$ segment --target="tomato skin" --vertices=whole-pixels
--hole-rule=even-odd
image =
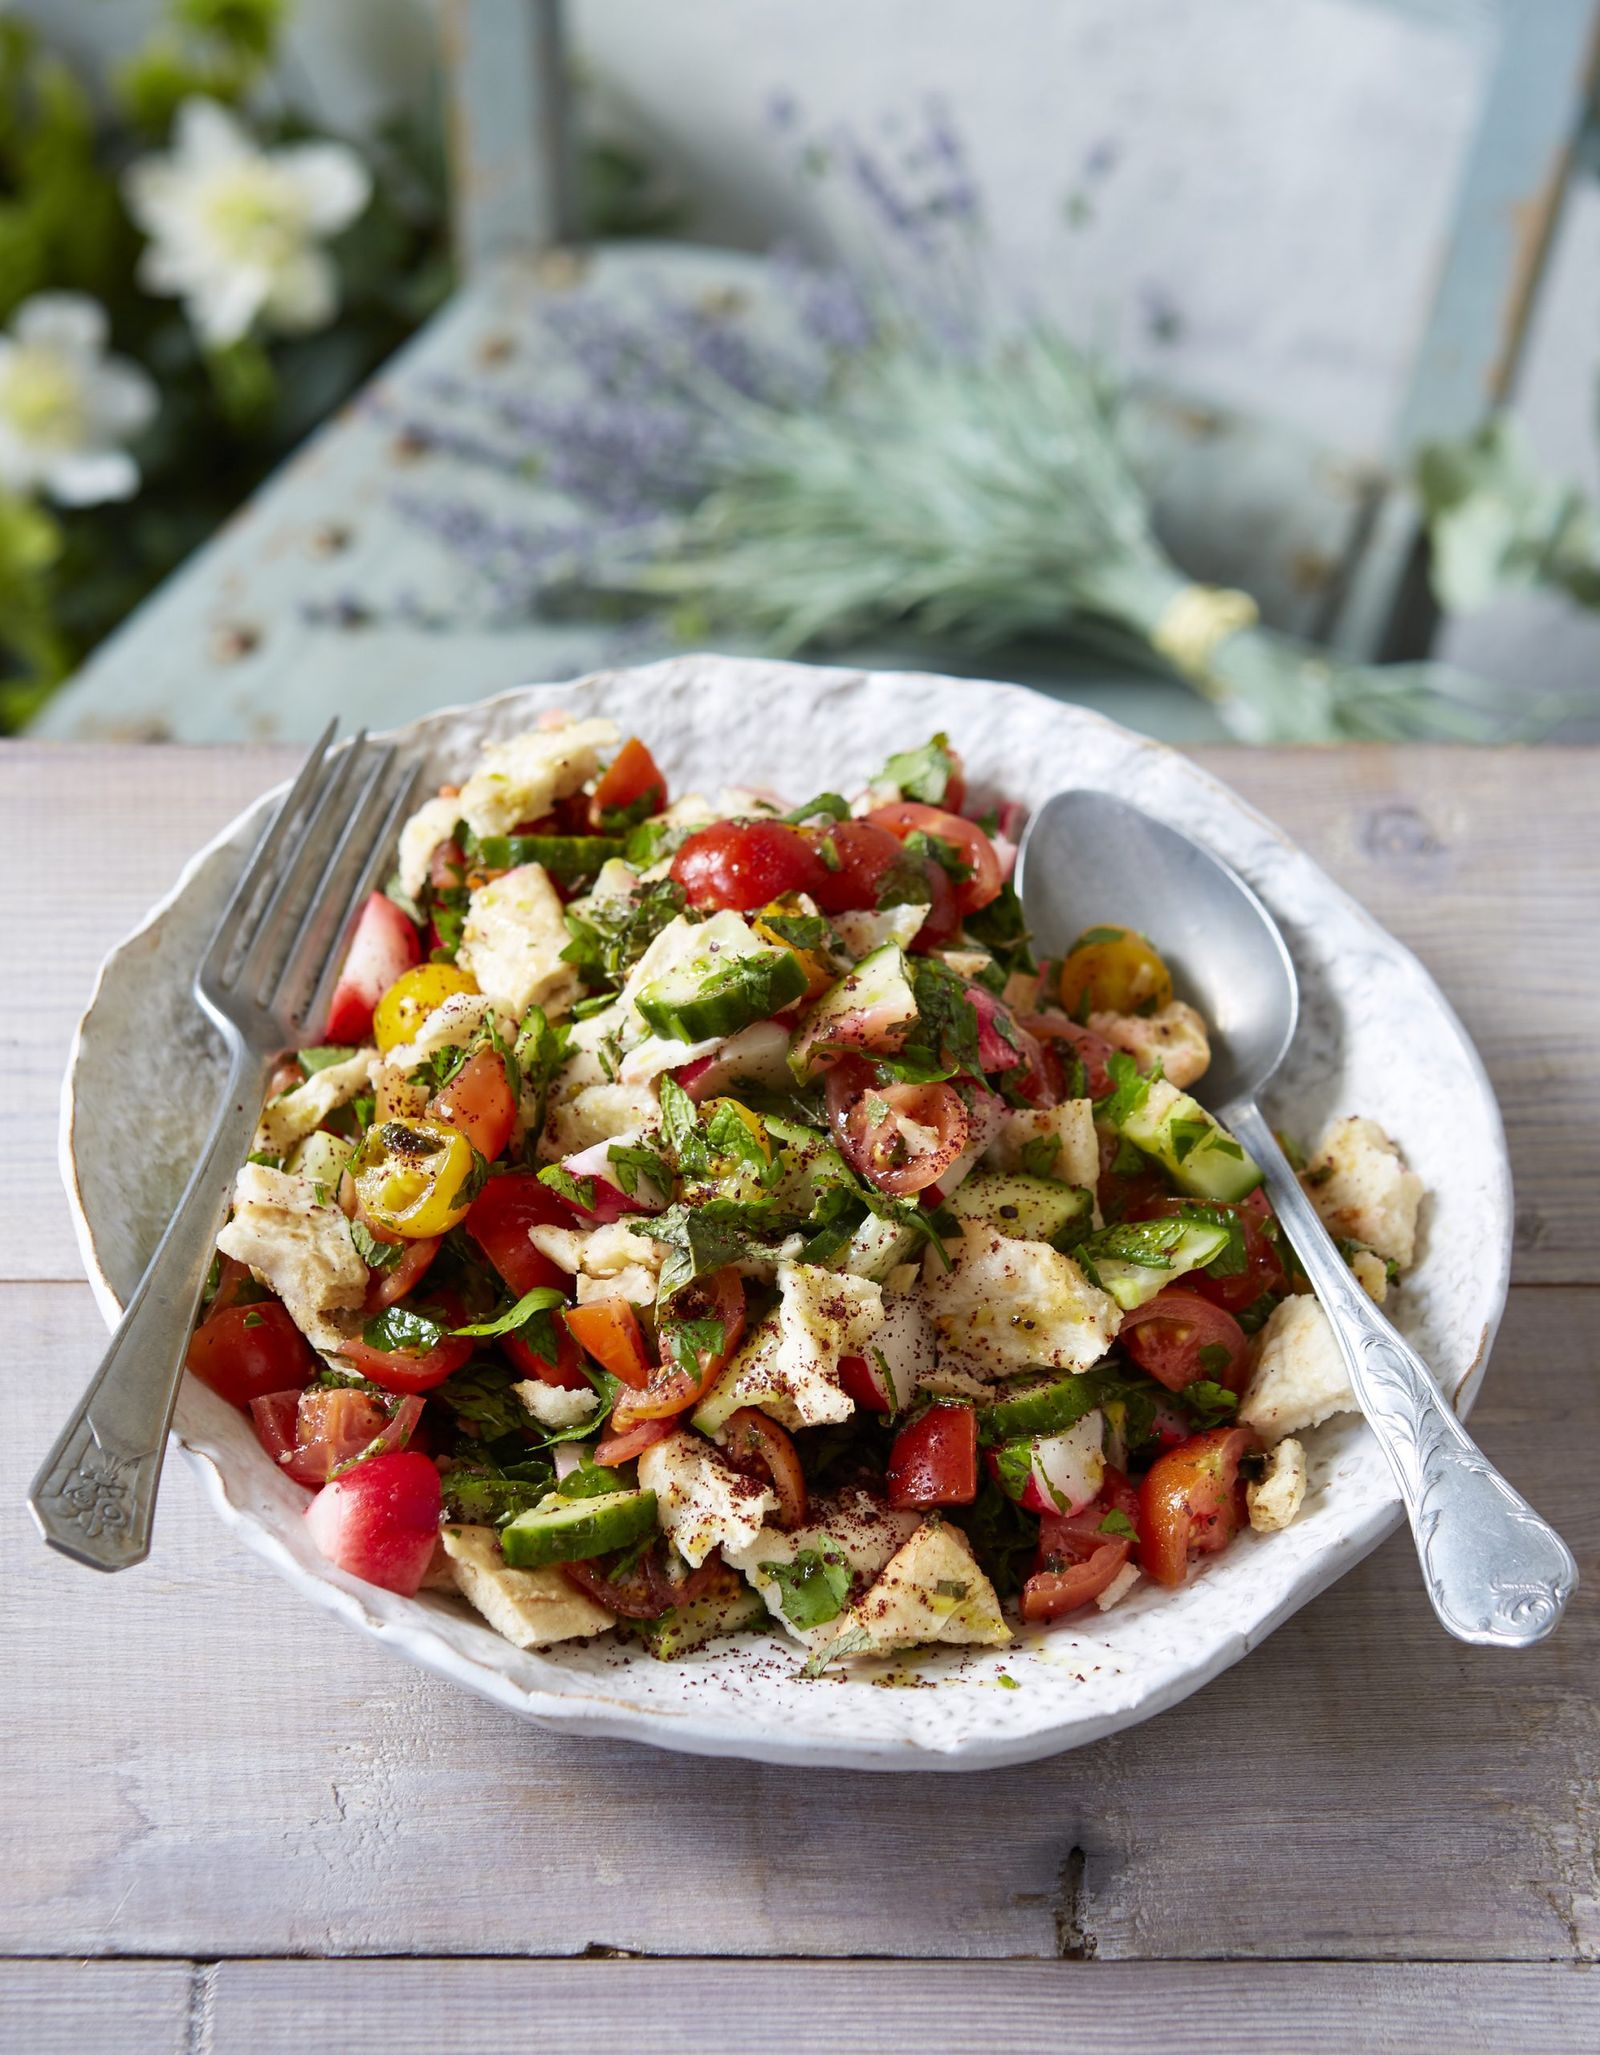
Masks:
[[[339,1569],[378,1586],[410,1597],[419,1589],[435,1549],[442,1501],[439,1473],[427,1457],[409,1450],[374,1457],[323,1487],[306,1509],[306,1520],[316,1546]]]
[[[1093,941],[1080,937],[1061,962],[1057,983],[1061,1004],[1068,1013],[1076,1016],[1086,1004],[1089,1011],[1125,1014],[1165,1007],[1173,997],[1171,976],[1163,960],[1147,938],[1130,929],[1108,925],[1088,932],[1104,938]]]
[[[618,1433],[642,1420],[676,1416],[698,1403],[719,1378],[742,1338],[747,1318],[743,1279],[731,1264],[696,1279],[674,1294],[672,1317],[679,1321],[704,1317],[718,1319],[724,1332],[720,1349],[697,1354],[698,1374],[664,1366],[641,1393],[619,1397],[613,1408],[612,1425]]]
[[[367,898],[357,919],[330,1005],[325,1028],[326,1041],[355,1044],[369,1037],[377,1004],[390,985],[421,961],[422,950],[417,930],[407,915],[384,894],[375,892]]]
[[[621,1298],[599,1300],[567,1309],[562,1316],[569,1333],[602,1367],[631,1389],[641,1390],[648,1384],[652,1371],[639,1322],[632,1304]]]
[[[303,1388],[320,1367],[317,1356],[280,1301],[269,1299],[248,1305],[232,1304],[213,1310],[192,1335],[185,1360],[190,1371],[228,1402],[243,1409],[255,1398],[290,1388]]]
[[[1109,1535],[1081,1547],[1052,1532],[1058,1525],[1047,1515],[1041,1520],[1041,1538],[1036,1569],[1025,1582],[1019,1603],[1023,1619],[1032,1622],[1046,1621],[1078,1609],[1095,1599],[1109,1586],[1128,1561],[1133,1545],[1124,1537]]]
[[[470,974],[454,965],[428,962],[407,971],[386,988],[373,1013],[373,1036],[383,1054],[411,1040],[427,1018],[450,997],[477,993],[476,981]]]
[[[820,876],[810,895],[826,914],[876,909],[885,875],[905,863],[905,853],[899,840],[885,828],[867,820],[847,820],[801,831],[810,847],[817,851]],[[838,859],[837,869],[828,864],[819,852],[825,842]]]
[[[504,1151],[516,1123],[518,1104],[507,1074],[504,1058],[491,1047],[480,1049],[429,1103],[429,1116],[445,1122],[463,1137],[490,1163]]]
[[[1087,1094],[1094,1101],[1109,1096],[1114,1088],[1108,1065],[1109,1058],[1118,1053],[1108,1040],[1056,1013],[1047,1012],[1022,1016],[1019,1024],[1044,1046],[1046,1066],[1058,1100],[1074,1096],[1067,1088],[1071,1059],[1076,1058],[1083,1064]]]
[[[930,893],[930,901],[924,913],[921,926],[909,945],[911,953],[926,954],[953,941],[960,929],[962,918],[955,887],[941,865],[928,858],[922,865]]]
[[[808,1501],[802,1466],[793,1442],[786,1430],[757,1407],[742,1407],[729,1416],[720,1436],[728,1460],[740,1469],[752,1468],[766,1477],[779,1501],[778,1525],[790,1531],[805,1523]]]
[[[602,1467],[617,1467],[643,1453],[646,1449],[677,1431],[677,1421],[670,1417],[642,1421],[621,1433],[605,1437],[596,1444],[593,1453],[593,1462]]]
[[[538,1355],[524,1338],[514,1335],[501,1336],[498,1343],[502,1351],[523,1376],[563,1389],[574,1390],[590,1388],[590,1380],[583,1367],[583,1351],[559,1321],[556,1328],[557,1356],[554,1363]]]
[[[442,1244],[442,1238],[435,1237],[405,1242],[399,1261],[387,1268],[375,1268],[371,1272],[364,1310],[370,1315],[398,1302],[415,1289],[431,1265]],[[386,1230],[378,1239],[391,1243],[395,1238]]]
[[[473,1353],[475,1344],[471,1337],[445,1337],[425,1352],[379,1350],[358,1340],[346,1342],[339,1352],[355,1372],[387,1391],[401,1395],[425,1392],[438,1385],[463,1366]]]
[[[887,1502],[897,1509],[972,1503],[978,1492],[978,1423],[974,1407],[937,1403],[901,1430],[892,1445],[887,1466]]]
[[[1142,1569],[1159,1585],[1174,1589],[1184,1584],[1192,1556],[1220,1551],[1246,1521],[1245,1490],[1239,1467],[1242,1458],[1263,1448],[1258,1434],[1246,1427],[1218,1427],[1192,1437],[1159,1457],[1145,1476],[1141,1488],[1139,1553]]]
[[[588,804],[588,825],[593,832],[603,831],[603,817],[607,810],[631,807],[653,793],[651,812],[659,814],[667,805],[667,783],[647,746],[638,737],[629,737],[600,779]]]
[[[1134,1361],[1153,1378],[1176,1393],[1206,1376],[1234,1391],[1241,1387],[1248,1361],[1248,1343],[1241,1327],[1229,1312],[1182,1284],[1165,1287],[1145,1304],[1124,1315],[1118,1337]],[[1230,1362],[1219,1373],[1208,1373],[1199,1359],[1202,1349],[1220,1345],[1229,1351]]]
[[[605,1558],[576,1561],[559,1565],[562,1574],[574,1587],[623,1618],[653,1619],[669,1609],[684,1604],[714,1588],[735,1589],[730,1572],[715,1549],[702,1565],[677,1584],[666,1574],[662,1549],[654,1545],[621,1577],[613,1579],[602,1566]]]
[[[987,835],[974,823],[953,812],[912,801],[903,800],[874,810],[866,819],[885,828],[902,840],[916,831],[954,846],[961,860],[971,868],[971,876],[955,882],[955,902],[962,916],[981,910],[999,895],[1003,882],[1000,860]]]
[[[463,1229],[517,1298],[538,1287],[566,1288],[566,1274],[528,1241],[528,1231],[535,1226],[570,1226],[572,1214],[531,1170],[508,1170],[489,1179],[467,1213]]]
[[[1276,1247],[1263,1230],[1267,1223],[1277,1224],[1264,1193],[1259,1190],[1237,1206],[1215,1203],[1214,1210],[1238,1216],[1244,1237],[1246,1268],[1239,1274],[1213,1277],[1200,1270],[1187,1275],[1188,1286],[1231,1314],[1237,1314],[1266,1293],[1281,1294],[1288,1281]],[[1144,1219],[1171,1215],[1196,1202],[1165,1193],[1123,1217]]]
[[[753,912],[790,892],[805,892],[816,898],[828,871],[814,849],[798,828],[772,819],[745,822],[717,821],[688,838],[674,857],[670,876],[682,887],[689,905],[699,908]]]

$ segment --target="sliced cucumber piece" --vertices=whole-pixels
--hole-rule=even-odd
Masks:
[[[1148,1302],[1183,1273],[1203,1267],[1222,1253],[1230,1241],[1230,1228],[1199,1212],[1184,1212],[1174,1216],[1126,1223],[1107,1228],[1088,1238],[1074,1253],[1082,1266],[1126,1312]]]
[[[1008,1238],[1064,1245],[1086,1233],[1093,1216],[1093,1195],[1082,1188],[1026,1173],[974,1172],[945,1201],[950,1211],[960,1218],[986,1222]]]
[[[287,1167],[291,1172],[307,1178],[324,1189],[332,1197],[337,1191],[342,1175],[355,1151],[354,1142],[319,1129],[304,1138],[290,1156]]]
[[[798,956],[790,950],[763,949],[711,967],[700,961],[667,973],[645,985],[636,996],[636,1008],[657,1035],[689,1043],[726,1038],[796,1002],[806,991],[806,974]]]
[[[1101,1403],[1097,1380],[1079,1374],[1063,1378],[1033,1382],[977,1410],[981,1439],[989,1445],[1058,1434],[1086,1416]]]
[[[922,1237],[892,1220],[869,1214],[855,1231],[847,1247],[838,1259],[836,1267],[881,1283],[901,1264],[917,1260],[924,1245]]]
[[[522,835],[479,837],[472,852],[473,860],[487,870],[507,870],[536,862],[565,883],[596,876],[605,863],[623,856],[625,844],[621,838],[598,836]]]
[[[657,1529],[656,1493],[641,1489],[567,1501],[552,1496],[501,1529],[501,1545],[505,1562],[514,1568],[533,1569],[595,1557],[627,1546]]]
[[[813,1003],[789,1059],[792,1073],[803,1082],[809,1074],[813,1055],[823,1049],[882,1047],[889,1032],[918,1018],[918,1004],[903,950],[898,943],[888,943],[871,953]]]
[[[767,1608],[759,1593],[747,1586],[740,1590],[711,1594],[670,1610],[653,1621],[640,1623],[637,1634],[650,1654],[663,1661],[675,1660],[694,1652],[715,1638],[764,1625],[768,1619]]]
[[[1230,1204],[1242,1200],[1261,1183],[1262,1171],[1245,1150],[1198,1102],[1163,1079],[1124,1079],[1113,1097],[1096,1112],[1142,1152],[1160,1162],[1185,1194]]]

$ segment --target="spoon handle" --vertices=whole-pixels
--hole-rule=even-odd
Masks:
[[[1329,1318],[1361,1409],[1383,1448],[1401,1491],[1431,1602],[1445,1628],[1465,1642],[1499,1646],[1530,1646],[1553,1631],[1577,1583],[1576,1565],[1564,1542],[1492,1466],[1465,1431],[1426,1364],[1390,1323],[1354,1278],[1254,1102],[1237,1102],[1227,1110],[1227,1124],[1264,1169],[1267,1192]]]

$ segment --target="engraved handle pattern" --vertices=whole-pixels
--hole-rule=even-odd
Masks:
[[[28,1503],[49,1545],[90,1566],[108,1571],[132,1567],[148,1555],[157,1488],[189,1338],[235,1169],[250,1145],[259,1111],[262,1064],[235,1048],[226,1093],[205,1150],[117,1329],[92,1383],[35,1478]]]
[[[1443,1625],[1465,1642],[1500,1646],[1529,1646],[1551,1633],[1577,1584],[1576,1564],[1563,1541],[1492,1466],[1461,1425],[1430,1370],[1357,1283],[1302,1189],[1257,1106],[1242,1102],[1227,1110],[1227,1121],[1265,1171],[1268,1194],[1306,1269],[1338,1340],[1360,1407],[1376,1433],[1398,1483],[1416,1543],[1428,1594]]]

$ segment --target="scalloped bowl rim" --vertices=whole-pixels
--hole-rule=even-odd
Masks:
[[[1075,1716],[1064,1686],[1059,1717],[1013,1731],[946,1738],[920,1731],[914,1719],[903,1733],[865,1737],[794,1730],[770,1711],[731,1713],[719,1692],[674,1707],[621,1697],[586,1683],[564,1689],[509,1674],[512,1669],[558,1670],[556,1658],[517,1651],[486,1628],[481,1636],[504,1653],[462,1651],[436,1630],[434,1605],[377,1590],[323,1564],[311,1567],[265,1524],[229,1458],[187,1422],[183,1396],[171,1437],[195,1471],[218,1518],[304,1596],[417,1664],[548,1729],[639,1741],[681,1753],[836,1768],[972,1770],[1018,1765],[1091,1742],[1164,1711],[1217,1676],[1392,1533],[1403,1517],[1392,1483],[1329,1539],[1277,1598],[1231,1630],[1215,1632],[1203,1654]],[[1480,1330],[1455,1384],[1455,1404],[1465,1416],[1481,1384],[1510,1283],[1512,1185],[1498,1105],[1481,1059],[1447,999],[1420,961],[1323,872],[1281,829],[1219,779],[1159,741],[1133,733],[1098,713],[996,681],[901,672],[861,672],[697,655],[628,671],[512,688],[488,699],[442,708],[385,734],[402,746],[453,720],[481,725],[486,716],[521,703],[533,711],[579,693],[598,694],[618,680],[693,670],[777,675],[788,692],[820,680],[859,689],[953,686],[971,701],[974,717],[995,709],[995,697],[1046,706],[1054,718],[1177,762],[1191,791],[1237,816],[1288,853],[1328,906],[1363,924],[1389,963],[1405,969],[1439,1016],[1480,1095],[1477,1110],[1496,1155],[1484,1204],[1497,1218]],[[162,928],[205,870],[286,788],[281,782],[250,803],[187,861],[173,885],[105,956],[73,1035],[60,1099],[59,1160],[76,1238],[93,1295],[109,1328],[120,1318],[121,1304],[106,1271],[80,1182],[75,1150],[85,1044],[107,995],[139,940]],[[1376,1444],[1358,1421],[1347,1428],[1381,1466]],[[683,1670],[630,1649],[625,1664]],[[923,1693],[892,1693],[915,1702]]]

